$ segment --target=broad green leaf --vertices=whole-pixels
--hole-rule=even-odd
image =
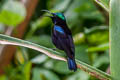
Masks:
[[[120,0],[110,0],[110,14],[109,12],[110,16],[109,14],[110,23],[109,21],[110,25],[109,30],[110,34],[109,32],[110,36],[109,34],[110,38],[110,66],[111,74],[114,80],[120,80],[120,17],[119,19],[120,15],[120,7],[119,9],[120,4]]]
[[[21,3],[17,1],[9,0],[5,2],[1,9],[0,14],[0,23],[15,27],[16,25],[20,24],[20,21],[21,23],[24,19],[26,15],[26,11],[24,5]]]

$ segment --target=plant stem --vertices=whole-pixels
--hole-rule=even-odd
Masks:
[[[109,3],[109,0],[106,1],[106,2],[105,4],[104,0],[96,0],[94,1],[98,4],[104,9],[108,12],[109,12],[109,5],[107,3]]]
[[[43,53],[52,58],[55,59],[63,61],[68,61],[62,56],[61,56],[59,52],[54,51],[51,49],[49,49],[47,48],[33,43],[19,39],[15,38],[0,34],[0,44],[9,45],[14,45],[21,46],[33,49]],[[97,78],[101,80],[110,80],[111,78],[111,76],[110,75],[95,68],[81,61],[77,60],[76,59],[77,65],[77,67],[84,71]]]
[[[114,80],[120,80],[120,0],[110,0],[110,17],[109,15],[110,19],[110,29],[109,27],[110,35],[110,64],[111,74]]]

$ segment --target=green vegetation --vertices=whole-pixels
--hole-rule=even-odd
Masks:
[[[118,8],[118,6],[120,3],[120,1],[117,1],[111,0],[110,5],[110,10],[111,8],[110,12],[111,10],[110,15],[110,49],[111,47],[110,52],[110,59],[111,65],[110,63],[111,67],[111,73],[114,79],[115,80],[119,80],[120,78],[119,74],[120,76],[120,68],[119,70],[120,63],[119,61],[120,57],[119,59],[120,53],[118,52],[120,52],[119,48],[120,46],[119,45],[120,41],[119,43],[120,36],[119,38],[120,30],[119,26],[120,28],[120,22],[119,24],[120,19],[118,17],[120,16],[119,12],[120,14],[120,8]]]
[[[35,2],[35,0],[33,0],[31,4],[27,5],[28,0],[26,0],[26,4],[23,0],[0,0],[0,44],[5,45],[3,44],[17,45],[17,49],[15,54],[11,58],[9,64],[4,66],[4,74],[2,73],[1,75],[1,72],[2,68],[0,67],[0,80],[97,80],[99,79],[104,80],[108,80],[113,79],[110,77],[112,76],[114,80],[118,80],[120,79],[119,58],[119,32],[120,34],[119,27],[119,16],[120,11],[118,7],[120,3],[120,1],[118,0],[117,1],[113,0],[110,1],[110,7],[109,4],[109,0],[38,0],[38,2]],[[57,50],[55,51],[51,49],[56,47],[52,44],[51,37],[51,28],[53,25],[51,21],[48,17],[43,16],[48,15],[40,10],[44,10],[45,9],[49,10],[52,12],[60,12],[64,13],[65,16],[69,27],[71,29],[74,40],[75,46],[76,61],[79,69],[75,72],[69,71],[67,65],[65,61],[66,61],[64,52]],[[14,35],[19,35],[23,34],[22,37],[23,40],[7,36],[2,34],[6,33],[7,28],[12,28],[10,27],[14,27],[12,31]],[[22,33],[22,29],[19,34],[18,34],[17,30],[21,29],[18,27],[24,27],[23,31]],[[34,2],[37,3],[35,10],[32,9]],[[109,33],[110,35],[110,58],[109,55]],[[6,60],[2,61],[2,56],[0,55],[0,64],[1,66],[1,60],[3,64]],[[109,12],[110,14],[110,27],[108,26],[109,22],[108,17],[109,19]],[[2,54],[2,49],[0,46],[0,54]],[[10,50],[8,55],[9,57],[12,53]],[[28,19],[31,13],[33,17],[29,18]],[[30,7],[32,11],[29,11],[28,7]],[[111,68],[111,75],[109,73]],[[27,19],[25,19],[26,17],[27,15]],[[10,35],[12,34],[8,34],[6,35]]]

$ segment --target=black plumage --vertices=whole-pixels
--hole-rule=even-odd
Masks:
[[[64,51],[65,52],[67,56],[68,66],[69,69],[72,70],[76,71],[77,69],[77,67],[75,61],[75,49],[73,41],[71,32],[66,23],[66,21],[65,16],[61,13],[52,13],[48,11],[46,12],[48,12],[52,14],[53,15],[48,17],[52,17],[51,18],[54,25],[52,28],[52,41],[53,43],[56,47],[57,48]],[[43,10],[45,11],[47,10]]]

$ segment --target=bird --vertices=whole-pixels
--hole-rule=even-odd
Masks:
[[[75,60],[75,47],[73,41],[72,34],[69,28],[68,27],[67,22],[66,24],[66,19],[63,13],[58,12],[54,13],[51,12],[47,10],[41,10],[46,12],[52,15],[48,15],[46,16],[51,18],[54,25],[52,28],[52,42],[56,47],[57,48],[64,51],[66,53],[68,66],[69,70],[73,70],[74,72],[77,71],[77,66]]]

